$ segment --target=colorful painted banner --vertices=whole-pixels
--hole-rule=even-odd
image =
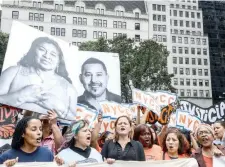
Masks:
[[[150,161],[117,161],[113,164],[101,163],[97,163],[89,164],[91,163],[78,164],[75,166],[80,167],[90,167],[88,166],[97,167],[135,167],[139,166],[143,167],[147,167],[151,166],[156,167],[198,167],[198,165],[197,161],[193,158],[181,158],[183,159],[169,160]],[[34,162],[32,163],[19,163],[13,166],[16,167],[22,167],[26,166],[33,167],[57,167],[56,163],[54,162],[41,163]],[[61,167],[68,167],[67,163],[66,165],[62,165]],[[0,167],[3,167],[3,165],[0,165]]]
[[[187,111],[192,115],[194,115],[200,118],[203,122],[208,124],[212,124],[217,121],[220,120],[225,120],[225,102],[221,102],[217,104],[210,107],[206,108],[199,107],[199,106],[188,101],[186,101],[182,100],[181,102],[180,100],[180,109],[186,111]]]
[[[0,106],[0,139],[10,139],[12,136],[14,132],[16,123],[16,119],[14,118],[19,114],[17,113],[23,111],[20,109],[14,108],[9,106],[3,105],[4,106]]]

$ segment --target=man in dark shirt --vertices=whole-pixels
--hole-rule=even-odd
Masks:
[[[107,71],[105,64],[101,61],[97,59],[93,58],[88,58],[83,64],[81,68],[80,80],[83,85],[85,90],[83,94],[79,97],[78,98],[78,103],[86,105],[91,108],[99,111],[100,107],[99,102],[104,100],[113,101],[120,103],[121,101],[121,97],[109,91],[108,92],[107,86],[109,77]]]

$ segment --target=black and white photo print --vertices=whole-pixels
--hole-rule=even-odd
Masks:
[[[79,85],[78,90],[78,103],[83,104],[91,108],[99,111],[101,108],[99,102],[104,100],[113,101],[121,104],[121,97],[120,74],[120,67],[119,58],[118,54],[114,53],[94,52],[89,52],[79,51],[79,59],[76,63],[77,70],[79,68],[80,74],[75,77],[81,82],[75,85]]]
[[[76,50],[69,47],[69,43],[62,41],[26,25],[16,21],[14,21],[12,27],[9,40],[2,71],[0,79],[0,103],[35,112],[46,114],[48,110],[53,110],[57,113],[59,117],[73,120],[76,114],[77,97],[77,92],[70,76],[70,71],[67,70],[67,61],[72,61],[68,59],[77,53],[70,53]]]

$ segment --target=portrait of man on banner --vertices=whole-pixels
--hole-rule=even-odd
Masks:
[[[60,118],[71,118],[71,119],[75,116],[76,112],[77,94],[75,89],[72,84],[72,80],[70,79],[69,74],[66,67],[66,63],[64,59],[65,54],[59,43],[58,41],[48,36],[43,36],[43,34],[38,34],[41,35],[33,38],[31,44],[27,47],[28,51],[23,50],[23,56],[19,58],[16,64],[11,65],[6,67],[3,71],[0,78],[0,103],[6,104],[12,106],[23,109],[41,113],[46,114],[48,110],[52,110],[56,111]],[[27,33],[28,31],[32,32],[34,30],[32,28],[28,28],[24,25],[18,24],[17,27],[29,30],[24,32]],[[15,38],[15,29],[12,29],[12,35],[10,36],[9,43],[16,39]],[[13,50],[12,45],[9,44],[7,50],[11,50],[9,52]],[[6,54],[6,58],[12,54]],[[8,63],[6,59],[3,64]],[[27,35],[24,34],[25,40]],[[26,40],[23,42],[26,43]]]
[[[78,103],[80,103],[85,105],[93,109],[100,110],[100,107],[99,102],[104,100],[113,101],[119,103],[121,102],[121,97],[118,95],[108,90],[107,86],[108,86],[109,77],[110,77],[106,66],[102,60],[92,57],[90,57],[82,64],[81,69],[81,73],[79,77],[80,81],[84,87],[84,91],[82,95],[78,97]]]

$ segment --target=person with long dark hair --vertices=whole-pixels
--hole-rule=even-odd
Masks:
[[[218,122],[214,123],[213,128],[214,126],[214,133],[216,140],[213,142],[218,145],[225,146],[225,121],[216,121]]]
[[[20,108],[28,110],[36,111],[41,113],[46,114],[48,110],[55,110],[60,117],[74,117],[76,112],[77,94],[75,89],[72,85],[72,82],[68,75],[66,68],[62,50],[57,42],[47,37],[39,37],[33,41],[29,50],[25,56],[19,61],[17,66],[12,66],[4,70],[0,78],[0,102],[6,104]]]
[[[32,117],[25,117],[19,121],[15,129],[13,136],[11,145],[12,149],[9,150],[0,155],[0,164],[4,163],[7,167],[9,166],[13,166],[15,163],[20,162],[52,162],[54,159],[52,152],[46,148],[39,146],[41,145],[42,133],[42,125],[40,120],[36,118]]]
[[[141,124],[136,127],[135,127],[134,131],[134,135],[133,139],[136,141],[138,141],[143,145],[145,154],[145,157],[147,161],[150,160],[162,160],[162,151],[161,147],[155,144],[154,141],[153,135],[151,130],[150,127],[145,124]]]

